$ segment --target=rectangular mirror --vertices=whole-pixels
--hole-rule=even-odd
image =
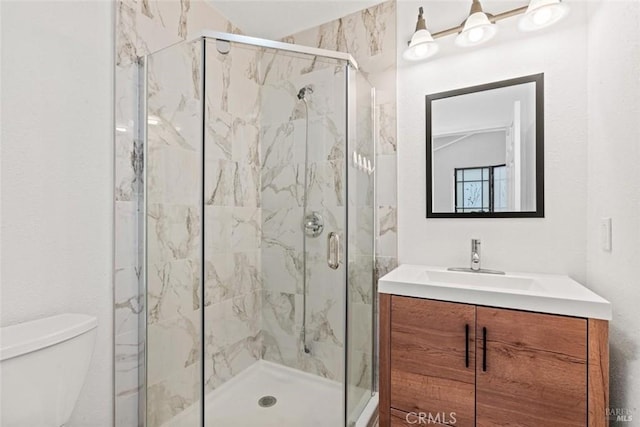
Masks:
[[[544,217],[544,84],[543,73],[519,78],[429,95],[426,96],[427,171],[427,218],[451,218],[470,217],[493,218],[524,217]]]

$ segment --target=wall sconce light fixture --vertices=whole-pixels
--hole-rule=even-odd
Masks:
[[[568,14],[569,8],[567,4],[563,3],[559,0],[531,0],[531,1],[524,15],[520,18],[519,27],[522,31],[533,31],[545,28],[558,22]]]
[[[463,23],[458,26],[434,33],[429,32],[426,27],[423,8],[420,6],[416,29],[408,47],[403,54],[404,60],[415,61],[425,59],[436,54],[438,49],[437,39],[451,35],[457,34],[455,41],[456,45],[463,47],[477,46],[488,41],[494,37],[498,29],[496,22],[514,16],[521,15],[519,23],[519,29],[526,32],[538,30],[552,25],[559,21],[569,13],[569,6],[561,0],[530,0],[529,5],[500,13],[495,15],[485,13],[482,8],[480,0],[472,0],[471,8],[468,16]]]
[[[497,31],[497,25],[489,19],[489,16],[483,11],[479,0],[473,0],[470,12],[468,18],[464,21],[462,30],[458,35],[455,40],[456,45],[463,47],[468,47],[481,44],[493,38]]]
[[[420,7],[416,28],[408,47],[403,54],[404,59],[413,61],[425,59],[436,54],[439,49],[439,47],[426,27],[426,22],[423,16],[424,11],[422,7]]]

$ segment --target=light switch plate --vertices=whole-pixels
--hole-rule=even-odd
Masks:
[[[602,251],[611,252],[612,248],[612,218],[602,218],[600,225],[600,233]]]

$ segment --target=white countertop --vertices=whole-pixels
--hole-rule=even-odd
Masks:
[[[378,291],[382,293],[463,303],[579,317],[609,320],[612,318],[612,308],[609,302],[569,277],[560,275],[508,272],[504,275],[448,272],[447,268],[404,264],[379,279]]]

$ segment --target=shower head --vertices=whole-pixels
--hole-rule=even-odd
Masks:
[[[306,85],[300,89],[297,95],[298,99],[301,100],[305,100],[305,96],[308,94],[314,93],[313,92],[313,87],[310,85]]]

